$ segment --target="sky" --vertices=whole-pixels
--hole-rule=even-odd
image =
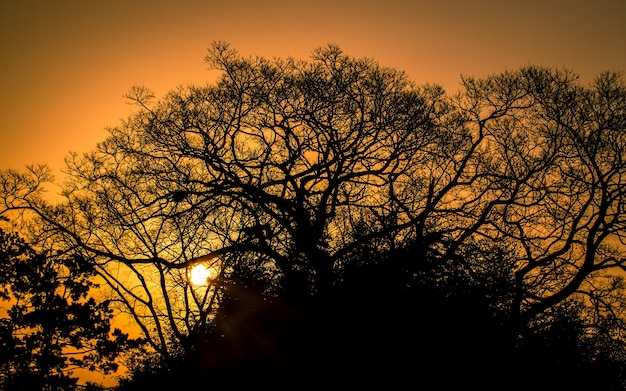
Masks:
[[[291,1],[209,0],[205,1],[119,0],[96,1],[68,0],[2,0],[0,6],[0,169],[23,169],[27,164],[44,163],[59,171],[69,151],[88,152],[107,136],[106,128],[117,125],[133,111],[122,96],[134,85],[146,86],[161,96],[180,85],[205,83],[214,80],[215,74],[208,70],[203,58],[213,41],[226,41],[243,56],[292,57],[307,59],[315,48],[335,43],[350,57],[371,57],[382,65],[402,70],[417,84],[440,84],[451,94],[458,90],[462,75],[479,77],[528,65],[564,67],[578,73],[586,83],[603,70],[626,71],[626,0],[531,0],[512,2],[489,0],[413,0],[339,0]]]

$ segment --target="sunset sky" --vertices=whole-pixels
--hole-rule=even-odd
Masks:
[[[458,89],[461,75],[481,76],[530,64],[568,68],[579,74],[586,83],[603,70],[626,71],[626,0],[528,0],[523,2],[442,0],[436,1],[383,0],[250,1],[130,0],[86,1],[72,0],[12,0],[0,2],[0,108],[0,169],[12,168],[21,169],[28,163],[47,163],[59,170],[68,151],[86,152],[106,136],[106,127],[116,125],[132,111],[122,96],[134,85],[148,86],[159,96],[181,84],[203,84],[216,75],[208,71],[203,59],[212,41],[220,40],[228,42],[243,55],[308,58],[313,49],[332,43],[339,45],[347,55],[373,58],[383,65],[404,70],[415,83],[438,83],[451,93]]]

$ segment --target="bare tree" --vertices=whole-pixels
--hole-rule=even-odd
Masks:
[[[314,51],[311,61],[244,59],[223,43],[215,43],[205,60],[223,74],[215,85],[180,88],[156,103],[147,88],[133,88],[128,96],[139,109],[120,126],[110,129],[110,136],[91,153],[67,158],[66,202],[50,208],[33,204],[26,196],[20,201],[4,197],[10,209],[32,207],[46,226],[38,235],[49,235],[58,246],[78,247],[96,257],[99,272],[124,308],[156,349],[167,355],[168,337],[179,338],[208,321],[219,296],[215,287],[236,271],[257,271],[256,278],[267,279],[267,286],[301,298],[329,296],[345,256],[365,242],[385,238],[390,246],[394,237],[405,238],[415,234],[416,211],[432,202],[432,188],[449,174],[445,155],[458,141],[446,127],[452,106],[439,87],[415,88],[402,72],[382,67],[370,59],[351,59],[333,46]],[[185,273],[189,266],[206,260],[214,263],[216,275],[202,290],[190,285]],[[368,220],[367,235],[352,235],[356,225]]]
[[[485,138],[478,150],[477,171],[484,182],[485,205],[476,222],[482,224],[464,234],[482,235],[493,242],[506,243],[515,254],[516,266],[513,270],[516,296],[512,305],[512,313],[523,325],[538,315],[574,295],[584,295],[595,304],[591,307],[605,314],[621,310],[619,271],[624,268],[624,204],[626,169],[624,150],[626,143],[626,89],[618,73],[602,73],[590,87],[581,86],[576,75],[569,71],[527,67],[515,72],[506,72],[479,80],[472,78],[464,79],[465,92],[459,99],[459,105],[472,119],[472,126]],[[597,312],[590,319],[601,317]]]
[[[464,271],[479,275],[497,259],[467,249],[485,248],[508,252],[504,274],[509,273],[515,288],[514,297],[503,304],[522,325],[574,295],[587,295],[601,313],[619,309],[618,281],[604,272],[622,268],[625,92],[619,74],[602,74],[590,88],[580,86],[572,72],[532,67],[479,79],[463,78],[464,92],[450,99],[439,86],[414,86],[402,72],[380,66],[374,60],[349,58],[333,45],[313,51],[311,60],[244,58],[225,44],[217,42],[210,49],[205,61],[221,75],[214,85],[180,87],[158,101],[148,89],[136,86],[127,94],[137,110],[89,154],[68,156],[62,202],[52,205],[41,200],[39,181],[48,180],[46,170],[33,168],[29,176],[9,171],[0,176],[5,211],[33,211],[39,223],[31,229],[31,240],[63,249],[79,249],[95,260],[95,268],[116,297],[120,309],[129,314],[151,346],[165,357],[173,355],[172,346],[211,323],[216,309],[229,288],[243,277],[272,294],[285,294],[297,300],[330,299],[347,265],[358,257],[363,246],[391,250],[405,242],[421,243],[440,262],[457,262]],[[215,273],[204,285],[194,286],[188,278],[189,267],[205,262]],[[596,285],[604,277],[609,285]]]

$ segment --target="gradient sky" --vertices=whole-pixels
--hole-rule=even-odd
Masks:
[[[332,43],[339,45],[347,55],[373,58],[383,65],[403,70],[418,84],[438,83],[451,93],[457,91],[461,75],[482,76],[531,64],[572,69],[586,82],[603,70],[626,71],[626,0],[527,0],[522,2],[451,0],[425,1],[391,0],[239,1],[81,0],[2,0],[0,9],[0,169],[12,168],[21,169],[29,163],[46,163],[59,170],[68,151],[86,152],[107,136],[106,127],[116,125],[132,111],[122,96],[134,85],[145,85],[161,96],[182,83],[202,84],[213,77],[203,60],[211,41],[220,40],[228,42],[243,55],[308,58],[313,49]]]

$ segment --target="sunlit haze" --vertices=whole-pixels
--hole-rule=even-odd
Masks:
[[[211,275],[211,272],[209,268],[203,264],[198,264],[193,267],[189,272],[189,281],[194,285],[201,285],[206,284]]]

